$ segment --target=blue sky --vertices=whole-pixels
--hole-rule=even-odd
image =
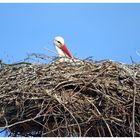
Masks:
[[[0,58],[6,63],[11,63],[19,61],[27,57],[27,53],[43,53],[50,56],[56,55],[43,49],[45,47],[55,51],[52,41],[55,36],[60,35],[64,37],[66,45],[70,51],[74,56],[83,59],[92,56],[96,60],[109,59],[126,63],[131,63],[130,57],[131,55],[136,62],[140,62],[140,57],[136,54],[135,49],[140,50],[140,4],[126,4],[121,3],[115,4],[116,3],[110,4],[99,4],[95,3],[89,4],[61,4],[63,3],[55,4],[42,4],[11,4],[0,4]]]

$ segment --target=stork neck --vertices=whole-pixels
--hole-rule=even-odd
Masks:
[[[59,47],[55,46],[56,49],[59,57],[65,57],[66,55],[65,54]]]

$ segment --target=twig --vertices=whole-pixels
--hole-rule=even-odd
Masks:
[[[90,102],[91,103],[98,113],[102,118],[106,125],[111,136],[112,138],[113,136],[112,132],[108,124],[98,109],[94,104],[95,103],[93,103],[88,99],[86,98],[88,102]]]
[[[59,55],[57,53],[45,47],[44,49],[57,55]]]
[[[132,136],[135,137],[135,108],[136,96],[135,98],[136,94],[136,85],[135,82],[133,86],[134,86],[133,100],[133,107],[132,120]]]
[[[81,129],[77,120],[71,111],[63,104],[61,100],[56,97],[58,96],[54,96],[55,98],[55,100],[56,98],[58,102],[67,110],[75,121],[78,127],[79,131],[79,136],[81,136]]]
[[[136,49],[136,53],[139,57],[140,56],[140,52],[137,50]]]

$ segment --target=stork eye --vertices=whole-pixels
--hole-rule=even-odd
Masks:
[[[56,41],[60,44],[62,43],[60,41]]]

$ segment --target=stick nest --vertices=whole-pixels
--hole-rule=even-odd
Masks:
[[[99,63],[87,62],[82,61],[82,64],[56,63],[55,62],[48,64],[29,64],[7,65],[0,68],[0,127],[8,131],[9,136],[66,136],[71,137],[86,136],[91,137],[120,136],[118,137],[127,136],[140,136],[140,65],[129,65],[107,61]]]

